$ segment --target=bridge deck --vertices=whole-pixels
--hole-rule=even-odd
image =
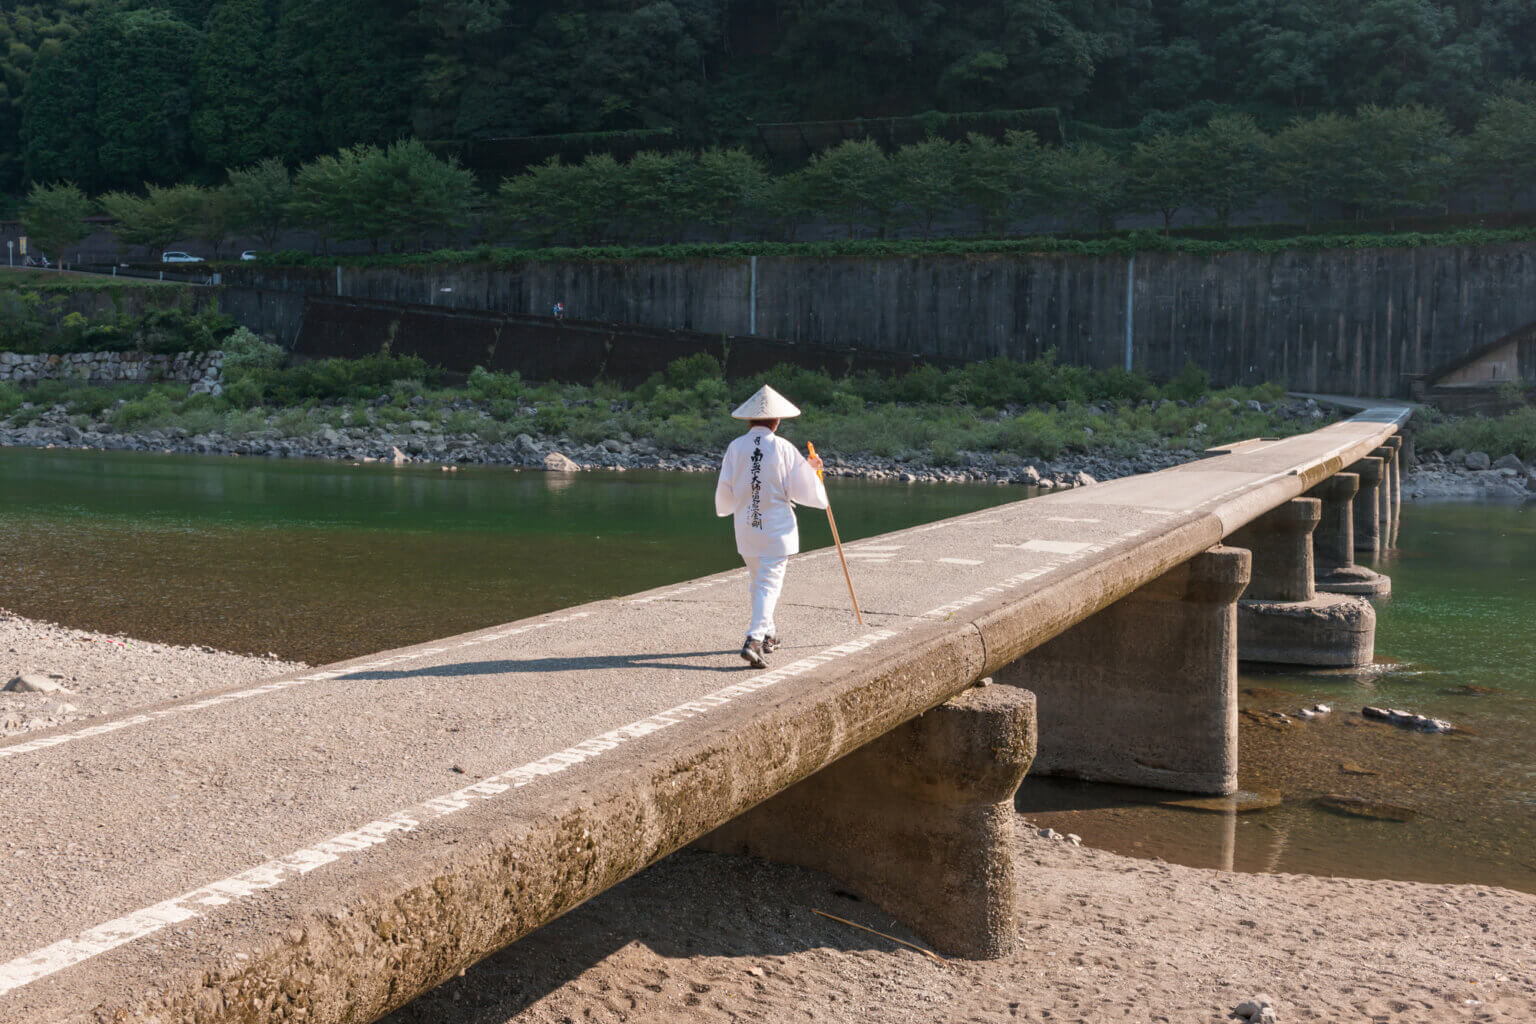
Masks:
[[[249,689],[215,691],[133,713],[23,736],[0,746],[0,793],[7,826],[0,844],[0,1022],[93,1021],[120,1009],[158,1019],[355,1020],[395,1005],[958,691],[1363,455],[1394,431],[1403,411],[1383,408],[1295,439],[1248,444],[1187,466],[1008,505],[867,540],[848,549],[867,620],[854,624],[835,553],[814,551],[793,561],[778,621],[788,641],[768,671],[745,670],[735,652],[746,612],[741,570],[348,662]],[[700,509],[700,529],[726,528]]]

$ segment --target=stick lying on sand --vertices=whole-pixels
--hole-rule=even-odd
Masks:
[[[812,909],[813,913],[837,922],[871,933],[919,952],[942,964],[949,963],[945,959],[928,949],[850,920],[815,909]]]

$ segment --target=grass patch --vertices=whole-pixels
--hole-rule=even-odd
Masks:
[[[271,353],[257,348],[227,373],[224,396],[188,395],[185,387],[134,385],[100,388],[54,381],[26,390],[0,386],[0,410],[14,425],[60,403],[73,415],[108,418],[118,431],[183,428],[190,434],[308,437],[324,427],[374,427],[402,433],[417,419],[446,435],[471,435],[493,444],[526,432],[588,445],[612,438],[646,439],[667,452],[716,454],[743,429],[729,411],[765,382],[783,391],[806,410],[786,431],[797,439],[811,438],[843,456],[871,455],[939,465],[964,465],[981,453],[1003,463],[1089,454],[1127,456],[1150,450],[1197,449],[1252,436],[1280,436],[1317,428],[1323,421],[1281,415],[1282,390],[1274,386],[1211,390],[1205,375],[1192,368],[1161,385],[1138,374],[1066,366],[1050,358],[1023,365],[999,360],[946,370],[921,368],[898,378],[865,373],[837,378],[787,365],[745,380],[727,381],[708,354],[681,359],[637,388],[542,383],[476,369],[462,388],[440,387],[441,374],[418,359],[381,353],[361,360],[321,360],[290,367],[274,367]]]
[[[1422,450],[1448,453],[1458,448],[1468,451],[1483,451],[1494,459],[1513,453],[1528,464],[1536,459],[1536,407],[1527,406],[1496,417],[1482,416],[1448,417],[1431,410],[1415,414],[1416,446]]]

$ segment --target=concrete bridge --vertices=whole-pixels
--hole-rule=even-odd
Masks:
[[[1353,561],[1392,540],[1400,408],[1381,408],[1295,439],[1248,441],[1176,469],[1041,497],[862,541],[848,549],[865,603],[866,625],[852,622],[835,556],[824,550],[797,558],[779,618],[788,642],[769,671],[742,670],[734,651],[744,610],[740,570],[592,604],[240,689],[227,689],[0,744],[0,1020],[9,1024],[118,1021],[369,1021],[690,842],[826,869],[885,908],[942,951],[973,958],[1003,955],[1013,947],[1012,796],[1027,769],[1214,794],[1234,791],[1237,777],[1236,662],[1242,657],[1345,665],[1370,660],[1375,617],[1365,600],[1317,590],[1381,591],[1385,582]]]

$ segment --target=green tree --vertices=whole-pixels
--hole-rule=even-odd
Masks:
[[[267,0],[222,0],[209,16],[198,54],[190,126],[193,148],[204,164],[215,167],[239,167],[255,162],[267,152],[266,122],[273,112],[274,100],[266,58],[271,29]]]
[[[1049,151],[1044,164],[1045,195],[1054,208],[1065,213],[1071,231],[1077,231],[1086,217],[1091,217],[1096,227],[1102,230],[1112,230],[1117,218],[1125,212],[1130,204],[1127,189],[1127,174],[1124,164],[1105,148],[1092,144],[1082,144]]]
[[[890,162],[877,144],[870,140],[848,141],[815,155],[803,171],[803,184],[819,211],[846,225],[848,238],[854,237],[857,224],[865,217],[874,217],[882,237],[895,206],[896,196]]]
[[[101,176],[95,127],[96,92],[95,77],[89,70],[101,30],[99,24],[106,14],[98,13],[80,33],[66,42],[51,39],[42,49],[30,70],[22,103],[21,160],[25,178],[32,181],[73,180],[90,190],[99,186]]]
[[[1489,101],[1467,142],[1468,176],[1492,187],[1500,194],[1506,212],[1513,213],[1517,197],[1536,183],[1536,100],[1506,93]]]
[[[218,260],[222,246],[238,229],[240,218],[239,206],[231,187],[227,185],[200,190],[198,210],[192,226],[193,236],[209,246],[211,259]]]
[[[1197,202],[1211,211],[1220,226],[1225,227],[1234,211],[1246,208],[1257,196],[1263,184],[1262,174],[1267,138],[1251,116],[1238,114],[1226,114],[1211,118],[1199,134],[1195,165],[1199,172],[1194,182],[1194,195]]]
[[[741,218],[764,208],[770,184],[770,176],[760,160],[743,149],[710,148],[700,154],[694,171],[690,202],[699,219],[720,231],[722,240],[729,241]]]
[[[21,225],[23,234],[32,239],[38,249],[45,253],[52,253],[56,260],[61,260],[65,250],[87,238],[94,230],[87,220],[93,209],[92,203],[77,186],[67,182],[50,185],[34,184],[21,208]]]
[[[269,157],[249,167],[229,171],[228,186],[233,203],[236,230],[256,236],[266,249],[274,248],[281,230],[287,225],[290,205],[293,199],[293,181],[288,169],[278,157]]]
[[[1268,147],[1268,187],[1292,209],[1303,217],[1308,231],[1323,202],[1347,202],[1350,192],[1349,181],[1358,174],[1358,164],[1371,156],[1361,151],[1352,120],[1340,114],[1329,113],[1310,118],[1296,118],[1271,138]]]
[[[929,139],[922,142],[902,147],[891,159],[896,193],[901,206],[921,231],[925,240],[931,237],[934,220],[958,207],[957,180],[959,157],[956,145],[942,139]]]
[[[458,165],[456,160],[442,160],[416,139],[398,141],[385,150],[365,149],[360,151],[360,193],[355,215],[358,227],[377,250],[380,239],[397,245],[414,244],[421,248],[434,234],[446,234],[464,228],[479,198],[472,174]]]
[[[191,70],[194,66],[199,36],[191,27],[163,9],[151,8],[118,11],[108,16],[106,37],[96,49],[89,70],[96,83],[95,134],[98,140],[99,179],[103,186],[121,188],[137,182],[172,182],[184,178],[190,166],[188,119],[190,112]]]
[[[622,204],[628,214],[633,236],[641,240],[671,241],[679,237],[687,221],[697,217],[697,209],[689,207],[696,184],[694,158],[688,153],[662,153],[646,151],[637,154],[624,165],[621,183]],[[607,205],[601,196],[592,196],[593,208],[600,209]],[[592,182],[588,188],[601,188],[600,183]]]
[[[1353,119],[1356,143],[1363,156],[1349,180],[1350,198],[1364,213],[1391,217],[1400,212],[1443,204],[1448,191],[1456,184],[1460,153],[1444,114],[1431,108],[1409,105],[1389,108],[1373,106],[1363,107]]]
[[[100,204],[106,213],[115,220],[114,230],[120,245],[147,247],[154,257],[174,242],[192,237],[197,230],[204,203],[203,189],[191,185],[161,186],[147,185],[143,196],[122,192],[112,192],[101,197]]]
[[[1011,146],[979,134],[971,134],[957,149],[956,189],[960,197],[979,213],[982,235],[1000,233],[1004,230],[1008,216],[1018,201],[1021,183],[1033,179],[1033,170],[1016,150],[1026,145],[1020,138]]]
[[[1127,168],[1127,194],[1132,203],[1141,209],[1161,213],[1166,234],[1176,213],[1196,201],[1196,182],[1199,175],[1200,140],[1191,133],[1176,134],[1164,132],[1147,141],[1135,143]]]
[[[344,150],[337,154],[323,156],[301,166],[293,178],[291,199],[288,206],[288,220],[294,228],[314,231],[324,253],[333,240],[359,237],[354,211],[355,200],[361,185],[361,162],[354,150]]]
[[[555,156],[545,162],[530,168],[521,175],[504,179],[499,187],[494,207],[503,229],[524,233],[537,244],[550,244],[565,230],[580,229],[582,224],[572,225],[569,216],[586,217],[592,211],[580,208],[573,198],[580,190],[578,180],[584,176],[581,167],[564,164]],[[617,164],[609,156],[615,182],[621,172]]]

